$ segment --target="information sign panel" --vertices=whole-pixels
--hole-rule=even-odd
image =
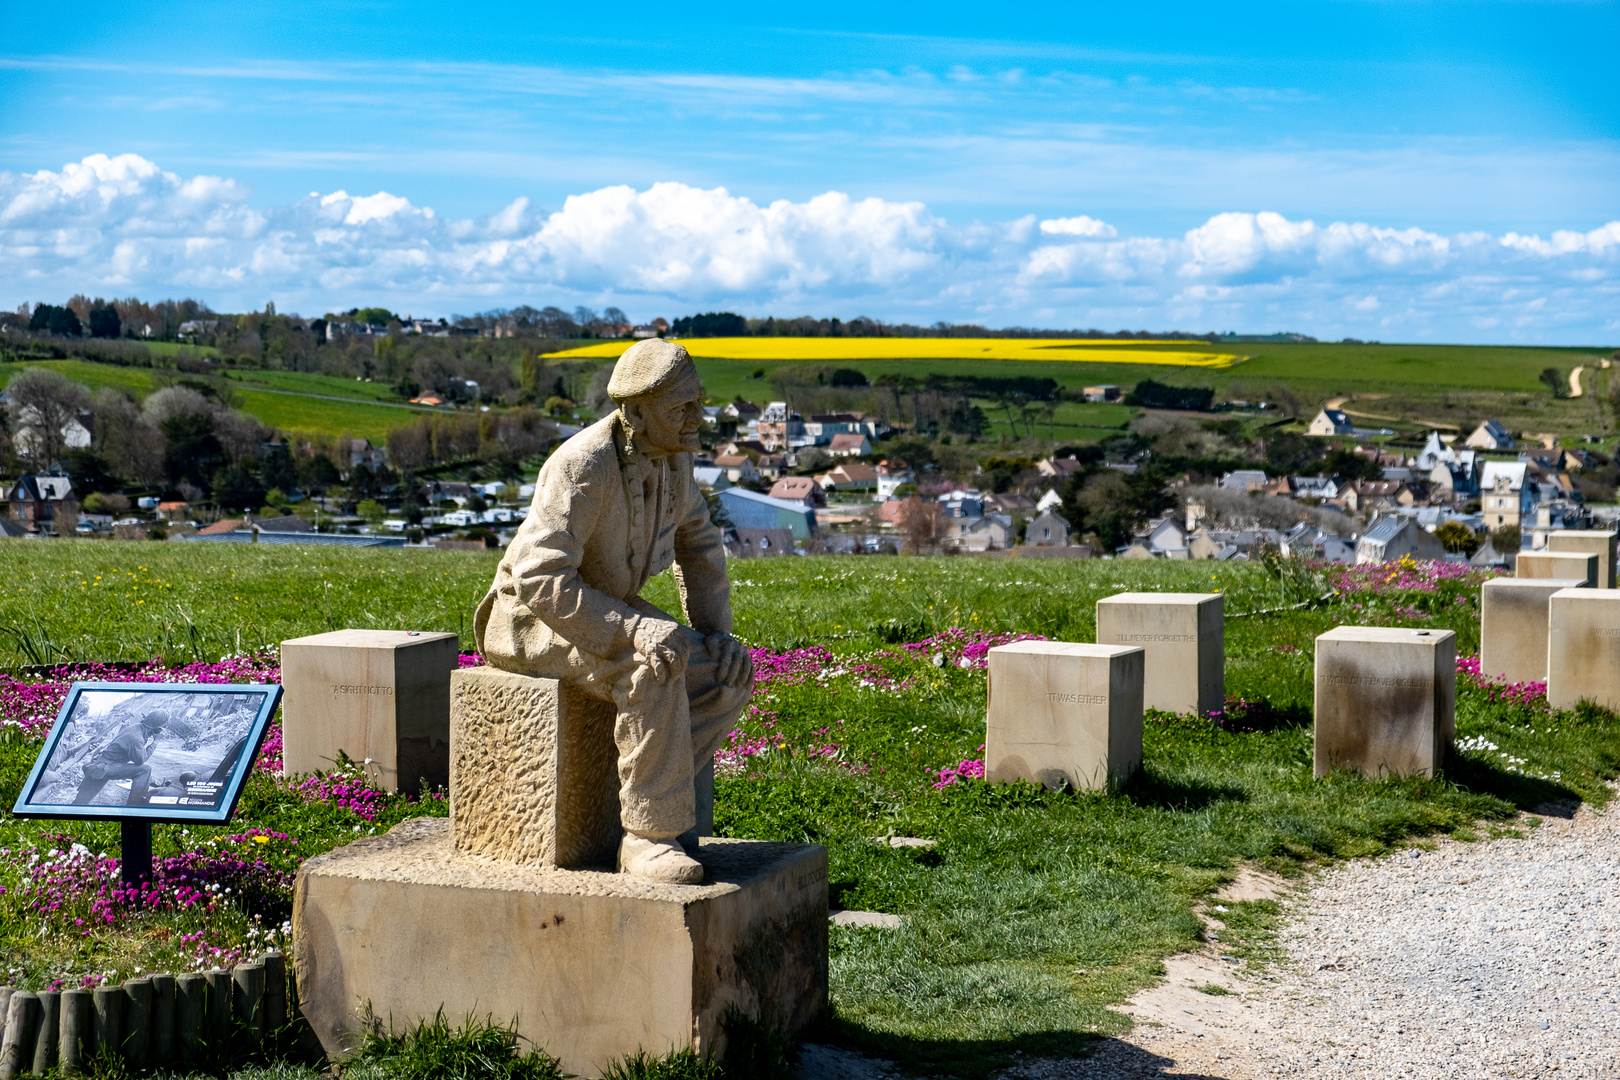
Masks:
[[[223,823],[229,821],[283,690],[276,684],[182,684],[126,682],[78,682],[73,685],[15,805],[15,816],[161,822]]]

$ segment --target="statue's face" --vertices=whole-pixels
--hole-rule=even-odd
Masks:
[[[622,410],[634,433],[637,446],[655,456],[701,450],[699,435],[703,417],[701,387],[695,377],[678,382],[661,392],[625,403]]]

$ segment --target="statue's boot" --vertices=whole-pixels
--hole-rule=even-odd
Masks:
[[[628,832],[622,837],[618,858],[618,871],[648,880],[667,883],[693,885],[703,881],[704,870],[701,864],[686,854],[677,838],[644,838]]]

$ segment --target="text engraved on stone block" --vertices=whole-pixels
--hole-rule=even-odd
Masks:
[[[1426,688],[1430,685],[1429,680],[1423,678],[1394,676],[1330,674],[1325,676],[1322,681],[1336,685],[1355,685],[1381,687],[1416,688]]]
[[[1598,637],[1603,638],[1620,638],[1620,627],[1602,627],[1594,629],[1593,633]]]
[[[1109,703],[1109,698],[1105,695],[1094,695],[1052,692],[1047,694],[1049,702],[1060,703],[1105,705]]]
[[[1147,642],[1151,643],[1176,642],[1197,642],[1200,637],[1196,634],[1142,633],[1119,633],[1110,636],[1120,642]]]
[[[818,867],[800,867],[792,871],[793,888],[800,891],[823,886],[828,881],[828,874],[825,868]]]
[[[332,684],[332,694],[340,695],[393,696],[393,687],[384,685],[348,684]]]

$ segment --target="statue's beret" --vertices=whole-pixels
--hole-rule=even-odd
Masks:
[[[615,366],[607,386],[607,393],[615,401],[624,401],[657,391],[689,372],[695,373],[695,368],[685,348],[679,344],[661,339],[653,338],[637,342],[622,354]]]

